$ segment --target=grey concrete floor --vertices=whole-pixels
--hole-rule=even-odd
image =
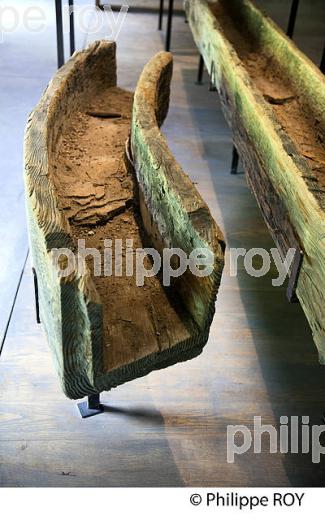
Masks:
[[[281,415],[309,415],[311,423],[319,424],[325,407],[325,387],[324,368],[319,366],[316,352],[306,320],[299,306],[287,304],[284,288],[274,288],[271,284],[272,271],[266,278],[252,279],[241,268],[236,278],[230,277],[227,265],[219,295],[209,343],[199,358],[132,382],[103,395],[103,401],[110,407],[107,413],[87,421],[80,420],[75,405],[62,395],[42,329],[35,324],[32,282],[29,262],[24,266],[28,245],[25,222],[22,174],[22,150],[23,130],[28,115],[56,68],[56,57],[53,3],[48,0],[39,3],[47,11],[48,25],[43,34],[32,34],[21,29],[5,36],[0,48],[1,150],[0,230],[2,241],[0,260],[0,335],[3,347],[0,362],[0,486],[89,486],[274,485],[323,485],[325,464],[312,464],[310,455],[268,453],[267,437],[262,444],[262,453],[256,454],[250,450],[228,465],[226,459],[226,429],[228,424],[242,424],[252,428],[253,416],[260,415],[264,423],[278,425]],[[174,19],[173,46],[175,61],[170,112],[164,128],[172,151],[198,187],[225,234],[228,247],[274,247],[243,175],[229,176],[232,145],[230,132],[223,119],[216,94],[208,91],[208,76],[202,86],[195,85],[198,56],[188,27],[181,16]],[[156,31],[157,17],[152,15],[128,14],[118,39],[118,69],[120,86],[133,89],[143,66],[154,53],[163,48],[164,34]],[[295,40],[299,46],[318,64],[321,56],[324,32],[324,2],[301,0]],[[258,1],[284,28],[287,22],[290,1]],[[77,48],[107,33],[86,34],[77,28]],[[21,10],[30,3],[21,1],[14,2]]]

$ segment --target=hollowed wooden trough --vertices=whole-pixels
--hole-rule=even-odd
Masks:
[[[39,290],[40,314],[55,360],[65,394],[73,399],[98,393],[148,373],[198,355],[207,341],[223,265],[224,243],[222,234],[212,218],[208,208],[188,177],[174,159],[159,128],[168,111],[172,58],[168,53],[159,53],[145,67],[134,96],[116,86],[115,43],[97,42],[86,50],[75,54],[56,74],[29,119],[25,139],[25,180],[32,260],[37,275]],[[169,287],[164,286],[160,274],[145,279],[143,286],[137,286],[134,274],[126,276],[124,262],[120,276],[115,270],[112,276],[102,273],[95,277],[95,263],[90,255],[87,259],[87,269],[83,274],[76,268],[70,273],[62,274],[67,265],[64,255],[59,256],[60,262],[53,262],[57,248],[64,248],[76,252],[79,239],[84,240],[86,248],[96,248],[102,255],[109,249],[108,240],[112,243],[111,250],[115,251],[116,240],[120,240],[123,260],[131,252],[126,250],[126,239],[133,241],[132,249],[148,246],[153,247],[161,254],[165,248],[180,247],[188,256],[194,248],[206,248],[214,254],[213,271],[208,277],[198,277],[188,270]],[[150,256],[144,261],[150,269]]]
[[[220,97],[224,114],[233,131],[234,142],[243,161],[249,184],[255,196],[275,243],[285,259],[290,247],[303,253],[302,267],[297,281],[296,293],[309,322],[319,353],[320,362],[325,364],[325,126],[325,77],[314,65],[274,23],[248,0],[222,0],[218,1],[186,0],[186,10],[193,36]]]

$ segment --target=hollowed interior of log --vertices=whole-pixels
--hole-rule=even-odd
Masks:
[[[233,6],[230,0],[210,5],[211,10],[218,21],[225,36],[231,43],[255,86],[260,92],[273,111],[278,121],[294,143],[299,154],[304,157],[313,173],[318,184],[319,194],[315,193],[316,198],[325,192],[325,129],[321,122],[313,113],[313,108],[308,102],[303,94],[296,86],[293,78],[288,72],[285,61],[277,59],[275,53],[272,54],[272,47],[266,45],[262,38],[261,29],[255,26],[250,26],[250,20],[242,16],[237,3]]]
[[[133,169],[125,157],[125,144],[129,135],[132,105],[132,94],[117,87],[111,87],[95,93],[90,98],[89,102],[81,101],[81,105],[69,115],[68,123],[63,124],[61,136],[54,153],[51,176],[57,195],[59,207],[69,221],[73,238],[76,244],[78,239],[84,239],[87,248],[96,248],[100,255],[103,268],[104,251],[113,251],[113,267],[115,259],[114,250],[117,239],[121,240],[123,253],[122,276],[107,276],[102,272],[101,276],[92,276],[103,307],[103,370],[108,371],[170,347],[197,335],[197,327],[182,305],[175,289],[163,287],[159,276],[146,278],[142,287],[137,286],[135,275],[125,276],[126,240],[133,240],[133,250],[151,245],[144,233],[139,208],[138,186]],[[93,275],[95,263],[92,256],[87,256],[87,265]],[[112,240],[112,248],[105,247],[104,240]],[[147,268],[151,266],[148,256],[144,261]]]

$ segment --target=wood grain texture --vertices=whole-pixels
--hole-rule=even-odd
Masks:
[[[166,187],[166,195],[158,203],[154,200],[156,164],[144,157],[138,158],[137,137],[132,133],[133,162],[140,166],[146,180],[146,187],[152,194],[153,200],[143,198],[153,219],[170,226],[170,233],[157,235],[159,244],[166,243],[166,237],[171,237],[167,244],[176,244],[186,252],[196,247],[208,247],[215,255],[215,268],[211,277],[193,279],[185,275],[179,286],[179,292],[195,326],[189,329],[185,338],[175,329],[172,339],[162,349],[145,345],[135,360],[132,350],[129,355],[125,337],[118,332],[118,347],[125,350],[122,364],[111,369],[104,360],[107,355],[103,350],[103,327],[107,326],[103,314],[103,303],[89,268],[83,275],[75,271],[67,277],[59,276],[52,266],[53,249],[61,247],[76,251],[76,243],[66,216],[60,209],[53,181],[53,175],[60,175],[55,158],[62,137],[72,114],[97,94],[116,85],[115,43],[96,42],[85,51],[75,54],[55,76],[29,120],[25,138],[25,179],[32,260],[38,276],[41,316],[54,357],[64,392],[70,398],[74,399],[106,390],[150,372],[190,358],[200,353],[207,340],[214,309],[214,305],[223,265],[223,239],[206,206],[169,151],[165,141],[158,128],[167,113],[168,105],[170,73],[165,76],[165,71],[170,69],[170,56],[157,56],[148,66],[146,71],[151,81],[150,88],[156,101],[146,107],[141,107],[141,79],[135,96],[140,102],[135,104],[133,129],[139,125],[140,132],[143,119],[137,119],[137,107],[148,111],[153,127],[154,148],[149,135],[148,146],[157,154],[163,150],[167,154],[161,174]],[[150,241],[155,244],[151,229],[144,224]]]
[[[318,351],[320,362],[325,364],[325,216],[324,212],[325,204],[324,178],[317,176],[307,159],[298,148],[295,135],[285,129],[274,108],[250,74],[250,69],[245,60],[235,23],[231,25],[234,18],[255,44],[255,59],[265,59],[267,63],[273,62],[280,75],[284,77],[303,107],[301,112],[310,114],[320,129],[325,129],[325,77],[297,48],[268,17],[261,13],[249,0],[224,2],[200,0],[194,1],[186,0],[186,10],[193,36],[219,94],[224,114],[233,131],[234,141],[244,164],[248,182],[255,196],[271,234],[283,257],[290,247],[300,248],[305,253],[297,287],[297,295],[309,322]],[[220,7],[227,12],[227,20]]]
[[[187,272],[177,279],[177,286],[186,307],[204,335],[208,331],[214,312],[214,304],[220,281],[223,266],[224,240],[222,233],[213,219],[207,206],[189,178],[183,171],[169,150],[167,142],[160,129],[168,111],[170,81],[172,73],[172,57],[170,53],[160,52],[145,67],[139,81],[134,97],[131,143],[132,154],[139,184],[142,217],[147,232],[156,248],[162,252],[164,248],[180,248],[189,256],[194,248],[206,248],[214,254],[215,268],[210,276],[201,278]]]
[[[101,310],[98,296],[89,273],[82,277],[75,273],[67,279],[58,276],[52,268],[52,249],[60,247],[75,250],[68,223],[59,209],[49,174],[52,154],[62,131],[62,126],[80,102],[79,96],[91,96],[93,89],[116,84],[115,46],[95,43],[88,51],[76,54],[58,72],[52,80],[39,103],[31,115],[27,126],[25,138],[25,175],[26,197],[32,261],[38,275],[41,320],[45,328],[60,377],[63,389],[67,396],[74,398],[90,393],[94,393],[94,372],[92,347],[95,343],[96,331],[101,328]]]
[[[119,387],[101,396],[106,413],[83,422],[74,401],[65,398],[54,370],[43,327],[36,325],[32,275],[27,267],[0,362],[0,486],[56,486],[60,487],[97,486],[322,486],[324,482],[324,456],[319,464],[312,464],[311,454],[270,454],[268,434],[262,435],[262,453],[254,453],[252,448],[229,465],[226,459],[228,425],[244,424],[252,431],[254,414],[261,416],[264,424],[271,424],[278,428],[280,415],[310,416],[310,425],[322,423],[325,387],[324,367],[319,365],[309,329],[299,304],[288,306],[282,290],[271,286],[271,275],[252,280],[241,267],[236,278],[230,276],[226,265],[208,343],[201,355],[191,361],[158,371]],[[176,157],[189,173],[213,214],[222,225],[230,247],[273,247],[269,234],[243,177],[230,176],[231,136],[220,111],[217,95],[195,85],[197,54],[183,19],[174,18],[175,49],[185,49],[186,55],[177,54],[174,65],[173,96],[164,132]],[[134,86],[146,58],[161,49],[161,41],[157,34],[155,17],[129,14],[120,41],[119,76],[125,86]],[[313,35],[317,36],[317,24],[321,11],[319,1],[317,10],[313,4],[310,17],[303,17],[305,38],[311,50],[315,48]],[[27,73],[24,49],[27,35],[23,32],[20,47],[15,35],[12,49],[21,68]],[[288,2],[266,3],[286,22]],[[44,47],[39,57],[43,65],[42,56],[51,57],[51,48]],[[146,27],[146,34],[139,39],[139,27]],[[41,66],[33,59],[31,65],[33,72]],[[52,39],[46,33],[43,43]],[[55,68],[55,54],[53,49],[52,63]]]

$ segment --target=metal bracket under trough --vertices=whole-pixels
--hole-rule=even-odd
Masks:
[[[296,303],[299,301],[296,295],[296,290],[303,259],[303,252],[300,248],[296,248],[296,250],[293,261],[286,294],[288,299],[290,303]]]
[[[34,267],[32,268],[34,284],[35,300],[36,317],[36,321],[39,325],[41,322],[40,318],[39,303],[39,296],[38,283],[37,274],[35,269]]]
[[[104,408],[102,404],[100,402],[100,394],[96,394],[88,396],[88,400],[77,404],[82,418],[87,418],[104,412]]]
[[[212,92],[217,92],[217,89],[215,85],[215,65],[214,61],[212,61],[211,66],[210,74],[210,78],[209,91]]]

